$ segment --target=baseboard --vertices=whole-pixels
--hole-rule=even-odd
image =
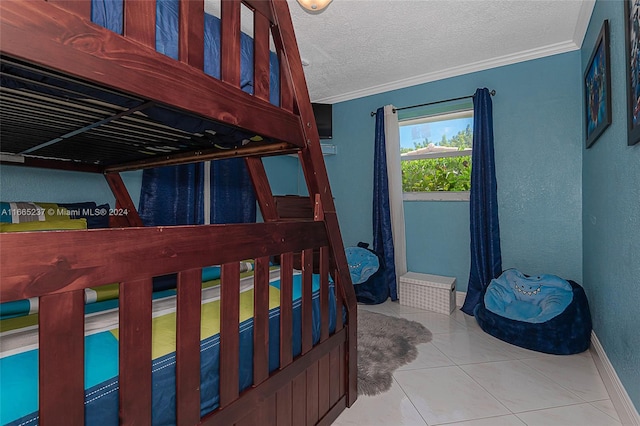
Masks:
[[[465,298],[466,298],[466,292],[457,291],[456,294],[456,304],[457,308],[461,308],[463,306]]]
[[[594,331],[592,330],[590,350],[596,366],[620,419],[622,425],[635,426],[640,426],[640,416],[608,358]]]

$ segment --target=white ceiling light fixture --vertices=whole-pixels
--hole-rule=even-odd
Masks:
[[[308,11],[313,12],[317,12],[321,11],[325,8],[330,4],[332,0],[297,0],[302,7]]]

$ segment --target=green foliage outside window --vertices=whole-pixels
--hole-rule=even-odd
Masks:
[[[471,165],[471,155],[466,156],[433,158],[401,161],[403,190],[405,192],[459,191],[470,191]],[[443,135],[437,146],[455,147],[460,150],[472,148],[473,134],[472,129],[469,124],[465,130],[459,132],[450,139]],[[434,143],[427,138],[421,143],[414,143],[415,149],[425,148]],[[414,150],[408,149],[401,149],[402,154]]]
[[[470,191],[471,163],[471,156],[450,157],[434,158],[405,161],[401,162],[403,191],[409,192],[452,191]]]

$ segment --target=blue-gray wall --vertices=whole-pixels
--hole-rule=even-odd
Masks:
[[[494,131],[503,268],[515,267],[529,274],[552,273],[581,282],[582,278],[581,164],[582,143],[580,110],[581,102],[580,51],[569,53],[493,69],[340,103],[334,105],[334,142],[338,149],[338,155],[325,158],[346,246],[362,241],[372,243],[372,211],[374,120],[369,113],[386,104],[392,104],[399,107],[472,94],[479,87],[488,87],[498,92],[493,99]],[[458,290],[466,291],[470,260],[468,202],[405,201],[408,267],[411,271],[456,276]]]
[[[94,201],[99,204],[108,203],[114,208],[115,199],[104,177],[99,174],[41,169],[16,166],[2,165],[0,171],[0,201],[32,201],[66,203],[89,201]],[[295,194],[299,191],[297,179],[292,177],[299,173],[297,159],[293,157],[268,157],[263,160],[271,183],[278,194]],[[142,171],[121,173],[124,182],[136,207],[138,207],[142,177]]]
[[[494,125],[503,263],[503,268],[516,267],[527,273],[553,273],[582,282],[581,158],[582,150],[581,121],[581,61],[580,51],[498,68],[341,103],[334,105],[334,142],[339,155],[325,157],[345,244],[349,247],[361,241],[371,243],[374,120],[369,113],[384,104],[403,106],[471,94],[478,87],[488,87],[498,90],[494,100]],[[466,291],[469,262],[468,202],[405,202],[409,270],[457,277],[459,291]],[[109,190],[101,176],[67,172],[36,171],[15,167],[3,167],[0,179],[2,200],[13,199],[70,202],[91,199],[101,202],[114,202]],[[295,157],[265,158],[266,168],[275,194],[306,193],[304,180]],[[140,172],[124,175],[134,202],[139,198]]]
[[[589,299],[595,333],[598,338],[636,408],[640,411],[640,334],[637,323],[640,300],[640,142],[634,146],[627,146],[626,71],[625,67],[623,1],[597,1],[582,48],[582,69],[585,69],[604,20],[608,18],[610,26],[611,79],[612,87],[612,123],[590,149],[583,149],[583,268],[584,286]]]
[[[115,208],[115,199],[104,177],[100,174],[39,169],[19,166],[2,165],[0,169],[0,200],[5,201],[30,201],[66,203],[89,201],[94,201],[99,204],[108,203]],[[141,183],[141,171],[122,173],[122,178],[130,193],[134,204],[138,205]]]

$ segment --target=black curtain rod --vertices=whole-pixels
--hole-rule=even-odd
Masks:
[[[413,108],[426,106],[433,105],[441,103],[450,102],[474,97],[476,95],[467,95],[469,96],[465,96],[454,98],[431,102],[422,104],[403,107],[399,108],[395,108],[392,110],[394,113],[400,110],[409,109]],[[491,90],[489,95],[493,96],[496,94],[496,90]],[[376,112],[372,111],[371,114],[372,117],[376,115]]]

